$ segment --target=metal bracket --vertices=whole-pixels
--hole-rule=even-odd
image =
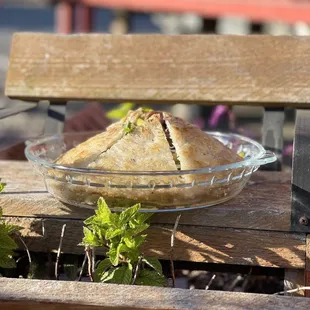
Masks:
[[[47,103],[49,104],[47,112],[47,117],[44,128],[44,135],[49,135],[53,134],[62,133],[64,129],[65,116],[66,112],[66,106],[67,102],[60,102],[62,103],[57,102],[57,105],[53,105],[52,103]]]
[[[283,141],[283,127],[285,115],[283,108],[265,108],[263,120],[262,137],[262,143],[266,150],[274,152],[277,156],[277,161],[273,163],[264,166],[260,169],[265,170],[280,171],[282,168],[282,163]]]
[[[291,231],[310,232],[310,110],[297,110],[295,125],[295,133],[293,157],[292,178],[291,214]]]
[[[37,104],[35,103],[19,103],[21,104],[16,104],[9,107],[1,108],[0,109],[0,119],[4,119],[4,118],[18,114],[22,112],[25,112],[33,109],[37,107]]]

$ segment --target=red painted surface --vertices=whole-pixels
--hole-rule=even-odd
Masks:
[[[73,29],[73,4],[72,4],[68,2],[64,1],[57,4],[56,3],[55,12],[55,16],[56,32],[60,33],[67,34],[71,33]]]
[[[75,7],[74,27],[75,32],[84,33],[91,32],[92,30],[92,8],[83,4],[77,3]]]
[[[113,9],[123,9],[131,11],[154,12],[173,12],[178,13],[191,12],[206,17],[217,17],[232,15],[246,17],[251,20],[260,22],[273,21],[279,20],[288,23],[292,23],[301,21],[310,23],[310,0],[214,0],[63,0],[56,6],[56,16],[57,32],[64,33],[71,33],[73,30],[72,26],[74,17],[75,25],[75,31],[80,32],[90,32],[92,27],[92,16],[90,7],[103,7]],[[73,1],[76,5],[75,16],[73,16]]]
[[[125,9],[134,11],[157,12],[190,12],[205,16],[216,17],[228,15],[237,15],[244,16],[252,20],[259,21],[268,21],[281,20],[288,23],[292,23],[298,21],[310,22],[310,0],[222,0],[75,0],[78,2],[86,4],[90,6],[111,8],[116,9]]]

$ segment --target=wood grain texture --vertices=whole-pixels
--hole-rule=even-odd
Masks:
[[[310,286],[310,236],[308,233],[307,237],[306,246],[306,260],[305,277],[305,284],[306,286]],[[307,297],[310,297],[310,290],[307,290],[305,293],[306,298]]]
[[[219,310],[228,309],[232,310],[249,309],[279,310],[306,309],[310,308],[310,300],[306,298],[287,297],[270,295],[214,291],[177,289],[140,286],[120,285],[96,283],[53,281],[32,280],[20,279],[10,279],[0,278],[1,291],[0,292],[0,300],[13,301],[40,302],[45,302],[54,305],[58,303],[70,305],[74,304],[100,306],[101,309],[124,309],[135,310],[139,309],[176,310],[183,310],[187,309],[196,310]],[[54,308],[57,310],[65,308]]]
[[[30,100],[49,99],[54,100],[94,100],[111,102],[128,100],[136,102],[181,102],[207,104],[225,103],[242,104],[256,104],[270,106],[300,106],[308,107],[310,100],[310,89],[308,85],[310,65],[310,37],[250,36],[183,35],[179,36],[157,35],[122,35],[118,36],[98,34],[63,35],[35,33],[16,33],[13,38],[5,91],[6,96]]]
[[[178,261],[206,262],[211,263],[223,263],[245,265],[288,268],[305,268],[305,235],[301,234],[235,229],[215,228],[199,226],[179,225],[175,240],[174,259]],[[81,254],[85,249],[77,244],[81,242],[83,234],[81,220],[73,220],[57,218],[49,218],[5,217],[6,222],[23,227],[21,231],[24,240],[31,251],[40,252],[57,251],[62,226],[66,223],[66,231],[63,239],[62,250],[65,253]],[[147,231],[148,236],[147,241],[143,249],[145,255],[155,256],[161,259],[169,259],[170,243],[170,239],[173,225],[157,225],[153,224]],[[95,252],[99,254],[104,254],[103,250],[99,249]],[[19,244],[20,248],[23,249],[23,245]]]
[[[83,305],[56,303],[35,302],[21,301],[1,301],[0,299],[0,307],[1,309],[10,310],[40,310],[44,309],[49,310],[92,310],[96,309],[109,310],[124,310],[120,308],[103,307],[97,306]],[[132,310],[136,310],[127,308],[125,309]]]
[[[214,207],[183,212],[181,217],[180,224],[198,226],[223,227],[284,231],[290,231],[290,174],[279,172],[256,172],[245,189],[236,198],[221,205]],[[43,180],[43,177],[36,173],[29,163],[16,161],[0,161],[0,176],[7,185],[5,191],[0,197],[0,207],[2,207],[5,215],[15,217],[28,217],[74,219],[82,220],[93,214],[92,210],[66,206],[55,199],[47,193]],[[175,224],[176,213],[167,213],[165,214],[156,214],[153,218],[153,224]]]
[[[294,289],[299,288],[305,286],[305,270],[301,269],[285,269],[284,288],[285,291]],[[291,296],[303,296],[305,295],[305,291],[301,290],[298,291],[293,293],[289,293],[286,295]]]
[[[235,199],[218,207],[183,212],[176,236],[175,260],[254,265],[288,268],[305,268],[306,245],[305,234],[299,234],[287,233],[290,224],[289,193],[289,175],[284,173],[274,173],[258,172],[246,189]],[[63,224],[67,224],[62,250],[67,253],[82,253],[84,248],[76,246],[82,240],[82,221],[93,214],[92,210],[66,206],[56,200],[47,193],[43,184],[42,177],[37,175],[27,162],[0,161],[0,174],[7,185],[5,192],[0,195],[0,206],[3,210],[6,221],[23,227],[22,234],[30,250],[37,251],[51,251],[58,248],[60,232]],[[151,227],[148,232],[149,236],[144,250],[147,255],[154,255],[164,259],[169,259],[170,240],[171,232],[177,213],[155,215]],[[255,228],[261,230],[249,230]]]

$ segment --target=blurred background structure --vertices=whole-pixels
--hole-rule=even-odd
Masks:
[[[60,1],[44,0],[0,0],[0,110],[18,103],[5,98],[3,92],[8,60],[10,41],[12,34],[17,31],[37,31],[65,33],[100,32],[118,34],[135,33],[195,34],[200,33],[237,34],[306,35],[310,35],[310,1],[286,0],[187,0],[80,0]],[[177,104],[164,109],[171,109],[174,114],[189,120],[206,129],[228,131],[234,131],[260,140],[261,120],[263,113],[262,108],[248,107],[234,107],[230,109],[223,106],[201,108]],[[23,141],[42,134],[46,118],[46,106],[43,104],[30,111],[6,118],[0,119],[0,158],[23,158]],[[105,116],[105,111],[109,110],[114,105],[107,105],[103,106],[95,103],[73,103],[67,108],[65,129],[69,131],[76,130],[104,129],[109,122]],[[289,165],[294,125],[294,111],[287,110],[286,116],[292,122],[287,122],[284,131],[286,148],[284,162]],[[57,122],[51,125],[50,132],[57,130]],[[59,107],[59,112],[64,112],[64,108]]]

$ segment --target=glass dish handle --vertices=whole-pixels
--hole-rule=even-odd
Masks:
[[[266,152],[259,157],[252,160],[251,164],[256,165],[262,165],[271,163],[276,161],[277,159],[277,157],[275,153],[268,150]]]

